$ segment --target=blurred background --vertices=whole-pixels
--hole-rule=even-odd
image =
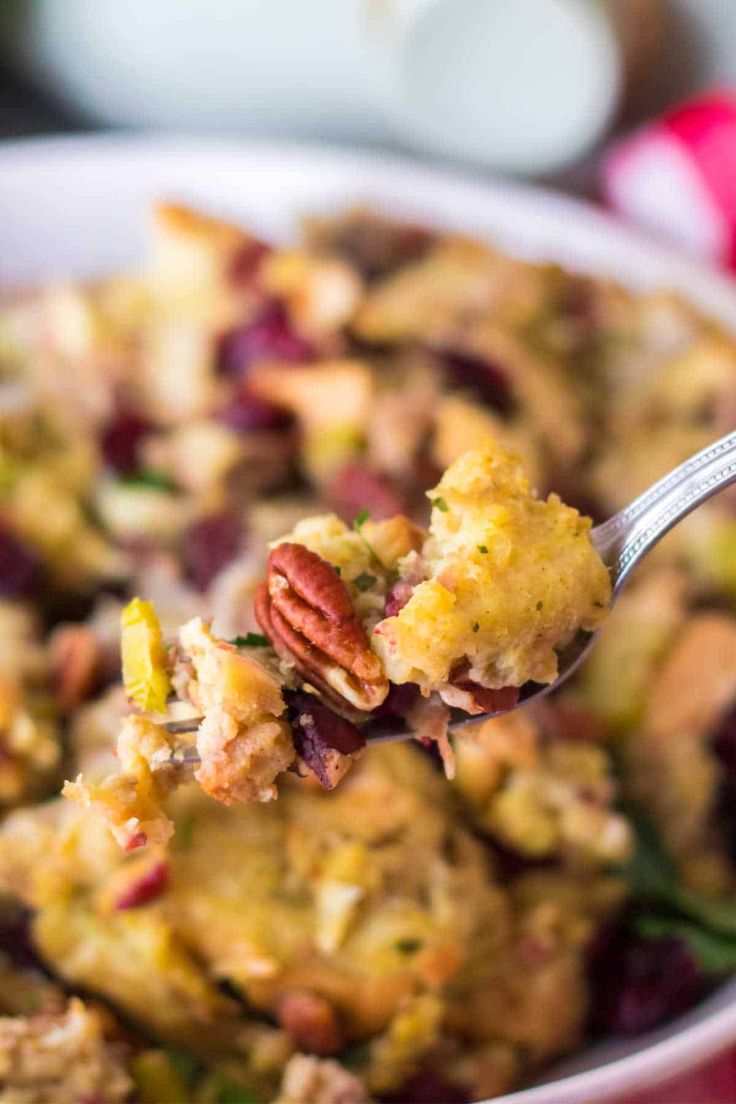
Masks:
[[[4,136],[110,126],[348,141],[413,150],[500,171],[549,178],[579,187],[590,187],[589,156],[615,132],[624,131],[704,88],[736,82],[736,4],[731,0],[217,0],[1,0],[2,83],[0,87],[0,130]]]
[[[736,2],[732,0],[216,0],[0,0],[0,137],[117,128],[352,143],[472,166],[474,170],[534,178],[592,198],[602,197],[628,217],[718,262],[733,263],[736,213],[736,91]]]

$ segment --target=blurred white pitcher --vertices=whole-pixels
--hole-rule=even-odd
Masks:
[[[619,105],[626,65],[626,41],[641,43],[641,34],[622,34],[620,12],[626,8],[626,27],[642,5],[635,0],[215,0],[11,0],[7,0],[5,47],[25,70],[90,117],[110,124],[391,142],[397,139],[428,151],[470,160],[511,172],[539,173],[557,169],[584,153],[605,130]],[[642,0],[646,9],[658,8],[661,0]]]

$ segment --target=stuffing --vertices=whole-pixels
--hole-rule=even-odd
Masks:
[[[441,688],[451,681],[460,664],[466,663],[467,678],[491,688],[521,685],[527,681],[552,682],[557,672],[556,649],[567,643],[578,630],[592,631],[605,618],[611,594],[607,571],[590,540],[591,523],[552,495],[545,501],[535,497],[516,457],[499,449],[491,442],[484,449],[470,452],[451,465],[435,489],[427,493],[433,506],[429,537],[421,553],[421,579],[401,611],[377,624],[371,641],[393,683],[415,682],[428,689]]]

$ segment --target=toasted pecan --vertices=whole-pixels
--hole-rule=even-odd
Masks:
[[[284,543],[275,547],[269,555],[267,582],[260,587],[255,600],[256,617],[279,655],[293,663],[301,675],[335,704],[366,711],[376,708],[386,699],[389,687],[379,659],[371,650],[365,631],[354,613],[347,588],[331,564],[305,546],[294,543]]]

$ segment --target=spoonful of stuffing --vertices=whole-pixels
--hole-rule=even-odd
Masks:
[[[169,790],[193,776],[211,796],[226,803],[275,799],[276,779],[286,771],[313,775],[327,789],[334,787],[369,744],[412,737],[437,744],[448,775],[454,771],[450,732],[530,703],[560,686],[577,668],[634,567],[671,528],[704,501],[736,480],[736,433],[731,433],[678,467],[609,520],[597,527],[554,494],[543,500],[531,488],[518,457],[492,442],[455,460],[429,494],[432,510],[427,531],[403,516],[374,522],[364,510],[350,528],[333,514],[306,519],[271,546],[254,606],[260,630],[229,641],[218,638],[199,617],[182,626],[176,642],[165,645],[154,607],[137,598],[122,613],[122,677],[134,712],[126,718],[117,744],[121,771],[96,784],[81,777],[65,785],[65,795],[101,811],[119,842],[126,848],[168,839],[173,828],[160,807]]]

